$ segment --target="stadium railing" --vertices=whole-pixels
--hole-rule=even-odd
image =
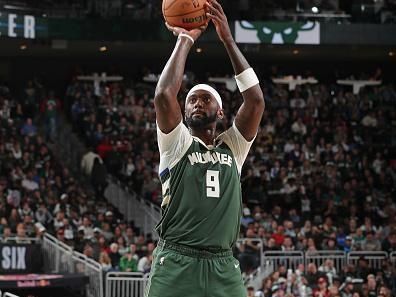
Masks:
[[[44,260],[44,267],[45,271],[53,273],[66,272],[73,270],[72,265],[72,257],[73,249],[69,246],[58,240],[54,237],[47,233],[45,233],[43,239],[43,245],[42,245]]]
[[[264,265],[263,250],[264,244],[262,239],[256,238],[239,238],[236,243],[237,248],[238,247],[241,245],[247,244],[246,243],[246,241],[251,241],[254,243],[258,243],[256,244],[260,247],[259,251],[260,252],[256,255],[259,256],[259,265],[262,266]],[[255,268],[257,268],[256,266]]]
[[[26,244],[35,243],[39,243],[41,242],[41,238],[35,237],[19,237],[15,236],[11,237],[7,237],[5,238],[0,236],[0,243],[14,243],[19,244],[17,243]]]
[[[157,233],[153,232],[156,225],[160,219],[160,207],[151,202],[139,197],[136,193],[131,193],[127,188],[121,185],[121,183],[111,179],[109,179],[109,184],[106,189],[104,194],[107,200],[116,207],[117,207],[124,216],[127,221],[133,220],[137,226],[142,226],[144,234],[152,233],[153,239],[158,239]]]
[[[331,260],[334,262],[334,266],[337,272],[338,271],[342,271],[342,269],[346,264],[347,260],[346,256],[346,252],[342,251],[332,251],[321,250],[317,251],[309,251],[305,252],[305,268],[311,263],[315,263],[316,267],[320,267],[326,260]]]
[[[105,279],[105,287],[106,297],[130,297],[128,296],[142,297],[144,292],[145,287],[148,281],[149,274],[126,272],[107,272]],[[260,239],[242,238],[237,240],[237,244],[243,244],[247,240],[251,240],[258,243],[260,245],[260,249],[258,255],[260,257],[260,261],[261,265],[255,270],[254,274],[248,275],[244,278],[245,284],[251,281],[255,277],[263,275],[264,270],[263,261],[264,263],[263,254],[263,241]]]
[[[300,264],[304,264],[304,253],[301,251],[265,251],[263,254],[263,260],[266,266],[269,266],[273,268],[273,270],[277,270],[280,266],[286,266],[286,267],[294,270],[297,269]]]
[[[368,261],[368,265],[370,268],[379,269],[381,268],[384,261],[388,260],[389,256],[387,252],[383,251],[351,251],[347,256],[347,263],[352,265],[357,266],[359,259],[363,258]]]
[[[246,287],[251,286],[252,286],[257,289],[259,289],[262,285],[262,280],[267,277],[273,272],[272,267],[263,265],[265,266],[263,266],[259,267],[253,271],[253,272],[248,275],[245,275],[243,279]]]
[[[395,266],[396,268],[396,250],[394,253],[393,251],[390,255],[390,260],[394,267]]]
[[[396,252],[389,254],[384,251],[353,251],[349,253],[341,251],[333,251],[320,250],[316,251],[308,251],[304,253],[303,251],[264,251],[263,256],[264,264],[272,266],[273,270],[277,269],[281,266],[286,266],[294,270],[297,268],[299,264],[305,264],[305,270],[309,263],[315,263],[317,267],[321,266],[325,261],[329,259],[334,261],[334,266],[337,271],[341,271],[342,267],[348,264],[357,265],[359,260],[363,258],[368,261],[368,267],[376,269],[380,269],[384,261],[390,260],[392,263],[396,263]]]
[[[263,264],[253,273],[245,278],[245,284],[252,284],[254,283],[261,284],[261,280],[272,272],[276,270],[284,264],[288,269],[296,270],[300,264],[305,264],[314,263],[319,266],[328,259],[334,260],[336,270],[340,272],[345,264],[349,263],[356,263],[350,261],[358,261],[362,256],[369,261],[369,266],[375,268],[384,260],[391,259],[391,261],[396,261],[396,251],[389,255],[385,252],[370,252],[366,251],[356,252],[351,252],[349,255],[342,251],[313,251],[304,253],[303,251],[266,251],[262,253],[263,257]],[[107,272],[105,279],[105,289],[106,287],[105,297],[125,297],[129,296],[142,297],[148,281],[149,274],[126,272]],[[242,242],[243,238],[238,241]]]
[[[145,288],[148,281],[148,274],[139,273],[133,272],[108,272],[106,275],[106,297],[128,297],[132,296],[141,297],[145,294],[144,293]]]
[[[137,297],[143,297],[145,289],[149,279],[149,274],[138,273],[130,272],[108,272],[105,277],[106,281],[105,286],[105,297],[128,297],[132,296]],[[268,275],[271,271],[264,271],[259,267],[254,273],[246,277],[244,280],[245,285],[251,284],[254,278],[260,277],[262,278]]]
[[[43,249],[45,271],[53,273],[82,273],[89,277],[89,282],[86,287],[86,293],[87,297],[103,297],[104,288],[103,279],[103,272],[100,264],[92,259],[78,252],[74,251],[72,247],[66,245],[47,233],[44,234],[42,247]]]
[[[342,271],[342,265],[351,264],[356,266],[360,258],[367,259],[369,268],[380,269],[383,262],[389,260],[396,267],[396,252],[388,253],[384,251],[358,251],[350,252],[349,254],[342,251],[327,251],[321,250],[319,251],[304,252],[302,251],[264,251],[263,256],[264,266],[260,267],[257,272],[264,267],[267,275],[268,275],[275,271],[281,266],[285,266],[289,269],[296,270],[299,264],[305,264],[305,271],[309,263],[315,263],[318,268],[322,264],[328,259],[333,260],[337,272]],[[249,284],[261,284],[262,276],[260,273],[256,273],[249,276]],[[255,279],[259,277],[261,279]]]
[[[87,296],[97,297],[103,297],[103,272],[102,267],[99,263],[88,257],[82,254],[77,252],[73,252],[72,259],[74,270],[73,272],[82,273],[89,277],[89,284],[86,288]]]

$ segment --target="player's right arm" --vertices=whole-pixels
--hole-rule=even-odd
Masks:
[[[192,38],[195,41],[206,27],[195,29],[188,31],[182,28],[176,27],[171,27],[167,25],[168,29],[174,33],[178,38],[174,49],[160,76],[155,92],[154,103],[156,114],[156,118],[158,127],[163,133],[168,134],[182,121],[182,113],[177,99],[177,95],[180,89],[184,73],[186,60],[193,43],[188,36]]]

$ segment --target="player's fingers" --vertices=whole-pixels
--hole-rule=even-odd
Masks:
[[[219,20],[223,20],[226,21],[226,17],[224,13],[223,13],[217,8],[209,3],[206,6],[206,11],[212,15],[215,15],[219,17]]]
[[[176,27],[169,25],[166,21],[165,24],[168,29],[169,30],[176,36],[177,36],[182,32],[182,28]]]
[[[203,25],[198,28],[202,31],[205,31],[206,30],[208,26],[208,22]]]
[[[220,21],[215,19],[211,19],[211,21],[216,29],[220,27]]]
[[[205,4],[207,11],[208,12],[214,14],[218,14],[216,15],[220,14],[220,11],[212,5],[211,4],[207,2],[206,4],[205,2]]]
[[[223,14],[224,14],[224,12],[221,5],[215,0],[211,0],[211,5],[217,9],[217,10]]]
[[[216,15],[210,13],[206,13],[207,17],[211,20],[214,21],[219,22],[221,21],[220,17],[219,17]]]
[[[171,26],[166,22],[165,21],[165,26],[166,26],[168,30],[175,34],[174,30],[175,29]]]
[[[183,30],[183,28],[175,26],[171,26],[169,23],[165,22],[165,24],[169,30]]]
[[[206,13],[206,15],[207,17],[212,19],[217,18],[215,19],[221,20],[221,15],[217,14],[212,11],[210,11]]]

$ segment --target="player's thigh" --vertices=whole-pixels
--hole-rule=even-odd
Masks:
[[[208,297],[246,297],[247,292],[245,287],[243,281],[240,268],[240,264],[238,260],[232,257],[222,259],[214,260],[214,268],[211,272],[211,276],[209,279],[209,284]]]
[[[203,297],[201,289],[200,291],[201,284],[199,284],[199,278],[200,264],[197,259],[178,254],[173,251],[165,250],[159,250],[155,252],[150,274],[150,276],[145,293],[145,297],[183,297],[187,296],[196,297]]]

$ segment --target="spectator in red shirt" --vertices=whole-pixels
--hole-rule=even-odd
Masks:
[[[318,283],[318,288],[314,289],[313,292],[313,296],[316,297],[330,297],[330,293],[328,288],[327,285],[327,278],[323,277],[320,277],[318,280],[317,285]]]
[[[284,227],[280,225],[278,225],[275,233],[273,233],[271,237],[275,240],[275,243],[279,246],[281,246],[283,243],[285,237],[284,232]]]

